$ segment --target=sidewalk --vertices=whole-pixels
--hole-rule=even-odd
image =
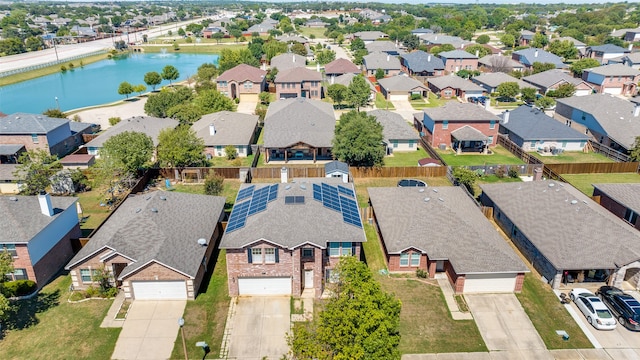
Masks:
[[[448,307],[452,317],[455,320],[472,320],[473,318],[470,312],[461,312],[456,301],[454,297],[454,292],[449,281],[448,280],[446,274],[442,273],[437,273],[435,277],[443,293],[447,306]]]

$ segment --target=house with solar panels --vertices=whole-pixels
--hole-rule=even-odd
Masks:
[[[355,256],[360,260],[362,243],[366,241],[353,183],[343,183],[339,178],[306,178],[295,180],[291,183],[265,184],[243,184],[238,194],[220,245],[226,252],[229,292],[230,296],[265,296],[272,295],[301,296],[303,291],[310,292],[317,298],[322,296],[325,284],[336,280],[333,271],[341,256]]]

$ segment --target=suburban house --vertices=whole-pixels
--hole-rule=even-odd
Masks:
[[[290,43],[300,43],[304,45],[308,48],[308,46],[309,40],[306,38],[302,36],[292,35],[282,35],[276,37],[276,40],[289,44]]]
[[[66,119],[54,118],[39,114],[19,113],[15,113],[0,118],[0,145],[24,146],[27,151],[32,150],[39,149],[47,151],[49,154],[61,157],[71,152],[84,143],[82,134],[91,134],[99,130],[99,126],[92,124],[73,121]],[[6,156],[18,155],[14,153],[12,154],[3,154]],[[10,150],[14,148],[5,148],[5,150]]]
[[[525,68],[520,62],[515,61],[508,57],[501,55],[486,55],[478,60],[478,65],[480,70],[492,72],[502,72],[521,71]]]
[[[421,42],[429,47],[440,45],[448,44],[452,45],[456,49],[463,49],[467,45],[472,44],[472,42],[463,39],[457,36],[452,36],[441,33],[425,33],[423,34],[419,34],[418,36]]]
[[[265,161],[283,161],[287,162],[291,160],[328,160],[332,159],[331,149],[336,121],[332,105],[329,103],[300,97],[275,101],[269,105],[264,122],[264,141]]]
[[[626,41],[631,42],[635,42],[640,41],[640,28],[636,28],[638,29],[631,29],[627,30],[624,36],[623,40]]]
[[[372,42],[376,41],[379,39],[388,38],[388,35],[380,31],[363,31],[359,32],[353,33],[353,37],[361,39],[365,44],[365,45]]]
[[[445,70],[450,73],[454,73],[463,70],[477,70],[478,66],[478,56],[469,53],[463,50],[453,50],[439,53],[438,56],[443,62],[445,67]]]
[[[0,224],[0,251],[6,250],[12,255],[14,271],[6,276],[12,280],[21,280],[28,279],[36,282],[39,288],[43,287],[66,263],[74,254],[72,241],[77,241],[81,236],[81,232],[76,207],[77,197],[52,197],[48,194],[34,196],[0,196]]]
[[[419,135],[401,115],[394,112],[383,110],[374,110],[367,113],[367,114],[375,117],[378,123],[382,124],[383,130],[383,140],[386,152],[386,155],[391,155],[395,152],[408,152],[418,150]]]
[[[377,80],[382,94],[387,100],[409,100],[412,95],[418,95],[421,97],[427,97],[428,88],[421,82],[413,78],[406,75],[397,75],[390,77]]]
[[[451,101],[440,107],[423,109],[424,115],[421,123],[414,124],[419,131],[423,132],[432,147],[441,147],[452,148],[458,152],[475,152],[486,151],[488,147],[496,146],[500,118],[481,107],[471,103],[460,103],[456,101]]]
[[[505,73],[499,72],[494,73],[484,73],[478,76],[471,77],[472,82],[480,86],[488,93],[492,93],[496,92],[499,85],[503,83],[512,82],[517,83],[520,89],[527,88],[532,88],[537,90],[536,87],[521,80],[511,76]]]
[[[637,53],[632,53],[618,58],[610,59],[608,60],[608,64],[616,64],[620,63],[637,70],[640,70],[640,52],[635,52]]]
[[[280,72],[286,71],[293,68],[298,67],[306,67],[306,57],[293,53],[284,53],[279,55],[275,56],[271,59],[270,64],[271,69],[276,69]]]
[[[329,81],[330,84],[341,84],[348,87],[357,75],[352,73],[348,73],[335,77],[331,77]],[[377,92],[376,88],[367,77],[364,77],[365,81],[369,86],[371,91],[370,97],[370,101],[374,101],[376,96]]]
[[[425,271],[432,280],[438,273],[446,275],[456,293],[488,293],[517,292],[521,291],[525,273],[529,271],[527,267],[495,229],[461,187],[454,186],[436,188],[394,187],[382,187],[368,188],[374,223],[380,236],[385,255],[385,259],[390,272],[414,272],[418,269]]]
[[[597,92],[609,94],[631,96],[637,94],[637,85],[640,80],[640,71],[622,64],[612,64],[584,70],[581,78],[591,84]]]
[[[482,205],[493,208],[493,218],[524,256],[554,289],[558,289],[563,281],[580,283],[591,282],[598,282],[620,287],[623,281],[628,281],[637,287],[640,264],[640,233],[575,188],[568,184],[551,181],[533,181],[527,182],[492,184],[481,184],[482,193],[481,198]]]
[[[246,64],[240,64],[222,73],[216,80],[217,90],[232,99],[241,98],[239,100],[258,101],[258,94],[266,89],[266,71]]]
[[[399,48],[398,44],[390,41],[375,41],[365,45],[366,50],[370,53],[379,52],[385,53],[393,56],[397,56],[405,52]]]
[[[243,32],[244,37],[245,36],[250,36],[255,33],[257,33],[261,36],[264,36],[269,35],[269,31],[274,30],[275,30],[275,24],[270,22],[265,21],[265,22],[258,24],[253,25]]]
[[[400,56],[399,60],[401,65],[402,71],[413,76],[440,76],[444,75],[445,66],[442,60],[436,56],[425,52],[421,50],[417,50]]]
[[[458,97],[466,100],[470,97],[482,96],[484,92],[483,88],[477,85],[472,82],[457,76],[442,76],[440,77],[434,77],[429,79],[428,88],[434,93],[444,99],[450,99],[454,97]]]
[[[575,78],[566,72],[556,69],[552,69],[542,72],[524,77],[521,79],[525,82],[535,86],[541,94],[545,94],[552,90],[557,90],[559,86],[567,83],[575,85],[575,96],[583,96],[592,94],[594,91],[593,86],[587,82],[579,78]]]
[[[528,30],[522,30],[518,39],[518,42],[519,46],[530,46],[532,40],[535,35],[535,33]]]
[[[363,57],[363,69],[367,76],[375,76],[377,70],[381,68],[384,72],[385,76],[394,76],[399,74],[401,70],[400,62],[397,57],[389,55],[384,53],[379,52],[369,54]]]
[[[153,141],[154,147],[157,147],[158,143],[158,137],[161,131],[165,129],[173,129],[179,125],[179,121],[169,118],[160,118],[145,116],[137,116],[131,118],[125,119],[119,122],[115,125],[109,128],[104,132],[86,144],[85,144],[88,154],[99,156],[99,151],[107,140],[116,135],[126,132],[139,132],[150,136]]]
[[[353,74],[359,74],[361,71],[359,67],[349,60],[343,58],[339,58],[329,63],[324,66],[325,72],[325,77],[329,78],[346,74],[350,73]]]
[[[558,99],[554,117],[580,132],[590,135],[595,141],[624,153],[628,152],[634,145],[635,137],[640,136],[640,106],[612,95],[604,94],[592,94],[594,95]]]
[[[435,32],[431,29],[423,28],[419,28],[411,30],[411,34],[418,36],[424,34],[428,34],[433,33]]]
[[[180,300],[195,299],[204,276],[214,264],[215,260],[214,252],[222,233],[221,222],[224,216],[225,197],[160,191],[150,193],[130,195],[104,223],[90,240],[73,258],[65,268],[70,271],[72,284],[75,289],[84,289],[95,284],[93,276],[98,270],[106,270],[110,275],[111,284],[121,289],[127,299],[146,300]]]
[[[316,19],[311,19],[307,21],[306,20],[305,26],[311,28],[324,28],[330,24],[325,22],[318,18]]]
[[[579,132],[548,116],[541,110],[529,107],[525,105],[521,106],[511,111],[507,111],[500,115],[502,119],[500,122],[499,132],[505,135],[512,141],[525,151],[537,151],[543,154],[552,154],[554,149],[562,149],[562,151],[582,151],[590,138],[582,132]]]
[[[275,78],[276,94],[276,99],[282,99],[300,97],[320,100],[323,96],[323,91],[321,83],[322,79],[322,73],[302,67],[296,67],[283,71],[279,71]]]
[[[230,145],[234,147],[238,157],[246,157],[252,153],[251,146],[256,134],[259,117],[260,116],[227,111],[221,111],[219,112],[203,115],[201,119],[194,123],[192,127],[198,137],[204,140],[205,152],[208,158],[215,157],[226,157],[226,147]]]
[[[16,176],[15,173],[19,164],[8,163],[10,164],[0,164],[0,194],[18,194],[22,185],[20,182],[20,177]]]
[[[512,60],[516,61],[520,63],[527,69],[532,69],[534,63],[549,63],[554,64],[556,68],[563,69],[569,67],[563,63],[562,58],[556,55],[541,49],[535,48],[526,48],[528,49],[517,50],[512,53]]]
[[[609,184],[593,184],[594,189],[593,198],[602,206],[618,217],[622,219],[640,231],[640,183],[611,183]]]
[[[354,256],[360,260],[362,243],[366,241],[353,184],[344,182],[339,178],[303,178],[292,183],[266,184],[242,184],[219,248],[226,250],[226,257],[229,292],[230,296],[282,295],[299,297],[304,290],[310,292],[317,298],[321,298],[325,285],[336,281],[333,270],[342,256]]]
[[[605,45],[591,46],[586,47],[585,54],[585,58],[592,58],[598,60],[602,64],[607,64],[609,59],[618,58],[630,53],[630,51],[626,49],[616,45],[612,44],[603,44]]]

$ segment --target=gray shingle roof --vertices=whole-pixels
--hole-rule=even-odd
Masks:
[[[528,48],[526,49],[518,50],[512,53],[515,54],[520,55],[520,62],[526,65],[531,66],[536,62],[545,63],[551,63],[556,65],[556,68],[565,68],[568,66],[562,62],[562,58],[541,49],[533,48]]]
[[[588,47],[588,50],[595,51],[593,52],[614,53],[622,53],[629,52],[628,50],[619,46],[612,44],[602,44],[604,45],[592,46]]]
[[[426,91],[428,87],[421,82],[415,79],[405,75],[398,75],[396,76],[389,77],[387,78],[379,79],[378,82],[380,86],[388,91],[404,91],[408,92],[418,88]]]
[[[399,48],[394,42],[390,41],[375,41],[365,45],[366,48],[369,53],[376,52],[405,52]]]
[[[90,240],[67,265],[67,269],[107,248],[135,260],[121,272],[120,279],[151,261],[155,261],[177,270],[192,278],[196,275],[206,251],[206,247],[198,244],[197,239],[204,238],[209,241],[223,215],[225,201],[224,197],[157,191],[128,197],[123,203],[106,221]]]
[[[451,50],[453,51],[448,51],[439,53],[438,56],[443,59],[478,59],[478,57],[473,54],[466,52],[468,51],[460,50]]]
[[[322,178],[296,179],[296,183],[278,184],[278,194],[276,200],[269,202],[265,211],[248,216],[245,226],[234,231],[225,233],[219,248],[228,249],[242,248],[258,240],[263,239],[287,248],[292,249],[307,243],[313,244],[321,248],[326,248],[328,242],[342,241],[347,242],[367,242],[363,229],[344,222],[341,212],[327,208],[320,202],[313,199],[312,183],[325,183],[333,185],[339,184],[353,190],[353,183],[342,183],[342,179]],[[304,204],[290,205],[285,205],[285,196],[305,196]],[[272,184],[242,184],[240,190],[253,185],[258,189]],[[301,189],[302,185],[306,186],[306,190]]]
[[[404,54],[400,56],[404,61],[404,65],[410,70],[414,72],[433,72],[437,70],[444,70],[445,68],[443,61],[439,57],[425,52],[421,50],[418,50],[407,54]]]
[[[472,122],[480,120],[481,121],[500,120],[497,116],[481,107],[475,104],[469,103],[460,103],[456,101],[447,101],[444,106],[435,108],[427,108],[423,110],[426,115],[433,120],[468,121]]]
[[[280,55],[279,55],[272,58],[270,64],[271,68],[277,68],[279,72],[285,71],[297,67],[306,67],[306,58],[300,55],[292,53],[285,53]]]
[[[568,37],[563,37],[555,38],[551,39],[551,42],[555,41],[559,41],[561,42],[566,41],[570,41],[573,45],[577,47],[580,46],[585,46],[586,44],[572,37],[570,37],[566,36]]]
[[[283,71],[279,71],[275,79],[274,83],[279,83],[288,82],[297,83],[305,81],[322,81],[322,74],[314,70],[311,70],[304,67],[295,67]]]
[[[18,113],[14,113],[1,118],[0,119],[0,134],[46,134],[51,131],[65,125],[71,122],[67,119],[53,118],[40,114]]]
[[[487,141],[489,137],[485,135],[480,131],[468,125],[462,127],[452,131],[451,134],[452,137],[460,141]]]
[[[507,123],[501,122],[500,126],[507,129],[525,141],[538,140],[580,140],[587,141],[590,137],[548,116],[543,111],[523,105],[509,112],[509,119]],[[499,115],[504,119],[505,114]]]
[[[577,85],[583,82],[583,80],[574,77],[568,74],[563,71],[556,69],[553,69],[524,77],[521,79],[526,82],[532,84],[541,88],[547,89],[554,85],[558,83],[565,82],[572,84]]]
[[[639,214],[640,212],[640,183],[610,183],[608,184],[593,184],[593,186],[617,202]]]
[[[38,196],[0,196],[0,233],[0,243],[28,243],[32,238],[43,230],[56,219],[62,215],[63,211],[69,211],[73,212],[75,217],[75,204],[78,198],[74,197],[62,197],[52,196],[51,201],[54,211],[54,215],[50,217],[41,213]],[[66,234],[50,234],[61,237]],[[18,199],[12,202],[11,198]]]
[[[473,91],[478,92],[482,92],[485,90],[483,88],[477,85],[472,82],[457,76],[442,76],[438,77],[434,77],[429,79],[429,84],[433,85],[439,89],[443,89],[449,87],[462,90],[466,92]]]
[[[20,144],[0,144],[0,155],[13,155],[20,151],[20,150],[24,148],[24,145]]]
[[[378,122],[383,126],[383,136],[387,141],[396,140],[416,140],[420,139],[418,134],[401,115],[394,112],[383,110],[374,110],[366,113],[375,117]]]
[[[635,137],[640,135],[640,117],[633,116],[635,106],[632,102],[607,94],[594,94],[586,96],[575,96],[568,98],[563,98],[557,99],[557,103],[566,105],[572,108],[592,115],[610,138],[614,139],[618,143],[628,148],[632,147],[635,141]]]
[[[501,84],[507,82],[516,82],[520,88],[532,88],[536,89],[536,87],[521,80],[501,72],[495,73],[484,73],[478,76],[473,77],[472,80],[475,83],[480,84],[484,84],[492,88],[497,88]]]
[[[492,184],[480,184],[481,189],[531,243],[558,269],[613,269],[640,259],[640,233],[569,184],[564,184],[553,181],[536,181],[530,182]]]
[[[457,273],[510,272],[528,272],[527,268],[502,237],[498,233],[460,187],[439,187],[435,193],[430,187],[421,192],[416,188],[389,187],[391,188],[368,188],[368,192],[387,251],[391,254],[398,254],[409,248],[416,248],[427,254],[430,259],[448,259]]]
[[[363,65],[368,69],[373,70],[377,69],[390,70],[400,70],[401,68],[400,62],[397,57],[384,53],[378,52],[376,53],[372,53],[363,57]]]
[[[364,41],[374,41],[380,38],[385,38],[389,36],[383,32],[379,31],[360,31],[362,32],[357,32],[353,34],[354,36],[359,38]]]
[[[312,100],[305,98],[294,98],[275,101],[270,104],[265,118],[264,133],[264,148],[273,148],[287,147],[299,142],[302,142],[315,147],[331,147],[336,122],[332,105],[318,100]]]
[[[123,120],[112,127],[108,128],[105,132],[100,135],[86,144],[85,146],[99,148],[111,137],[127,131],[134,132],[141,132],[151,137],[155,146],[158,144],[158,136],[162,129],[175,128],[179,123],[178,121],[170,118],[159,118],[144,116],[139,116]]]
[[[219,112],[205,115],[198,121],[192,125],[192,129],[196,132],[197,136],[204,140],[205,146],[228,145],[248,145],[253,138],[258,121],[259,116],[226,111]],[[215,128],[215,135],[210,135],[210,124],[213,124]]]
[[[349,167],[346,163],[335,160],[334,160],[325,164],[325,174],[328,174],[334,172],[341,172],[345,174],[349,174]]]
[[[82,132],[90,128],[94,128],[95,131],[99,130],[100,126],[96,124],[82,122],[76,121],[70,121],[69,124],[70,129],[73,134],[77,133]]]
[[[596,74],[607,76],[636,76],[640,75],[640,71],[631,67],[621,64],[612,64],[610,65],[605,65],[598,67],[594,68],[586,69],[584,71]]]
[[[0,182],[3,181],[8,181],[12,182],[19,179],[14,174],[15,170],[16,171],[19,164],[0,164]]]
[[[456,36],[452,36],[440,33],[424,33],[426,34],[421,34],[417,35],[421,38],[421,40],[428,44],[450,44],[456,48],[459,48],[467,44],[471,44],[471,42]]]

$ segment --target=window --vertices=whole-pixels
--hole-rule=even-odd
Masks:
[[[495,129],[495,120],[491,120],[490,123],[490,129]]]
[[[489,136],[487,141],[487,145],[493,144],[493,136]]]
[[[633,211],[634,210],[628,209],[627,209],[625,214],[624,219],[630,223],[635,225],[636,222],[638,218],[638,214]]]
[[[409,140],[409,148],[414,148],[415,144],[416,146],[416,141],[414,140]]]
[[[262,248],[252,248],[251,251],[251,263],[262,263],[263,261],[262,252]]]
[[[302,257],[305,258],[313,258],[314,256],[314,249],[312,248],[303,248],[302,251]]]
[[[342,242],[341,245],[341,255],[343,256],[352,255],[352,243],[350,242]]]
[[[411,266],[412,266],[416,267],[420,265],[420,260],[421,254],[417,253],[412,253],[410,258]]]
[[[409,265],[409,255],[408,253],[404,253],[400,255],[400,265],[401,267],[405,267]]]
[[[265,256],[265,263],[276,263],[276,249],[274,248],[266,248],[265,250],[264,248]]]
[[[567,141],[562,141],[562,148],[566,148],[567,144]]]
[[[92,282],[91,272],[90,269],[80,269],[81,281],[84,282]]]
[[[333,242],[329,244],[329,256],[334,257],[341,256],[345,256],[352,255],[352,243],[350,242],[344,242],[340,243],[336,242]]]
[[[446,89],[448,90],[444,90],[444,96],[447,97],[451,97],[453,95],[453,91],[450,89]]]
[[[225,87],[227,86],[227,82],[225,81],[220,81],[219,84],[221,87]]]
[[[339,278],[339,276],[337,272],[332,269],[326,269],[325,274],[325,278],[326,282],[330,283],[334,283],[338,282]]]
[[[14,280],[27,280],[28,278],[26,269],[22,268],[18,268],[13,270],[13,276]]]
[[[393,140],[392,142],[393,148],[398,148],[398,142],[397,140]]]
[[[253,83],[249,81],[246,81],[244,84],[244,88],[247,89],[251,89],[253,87]]]
[[[32,142],[35,144],[39,143],[39,139],[37,134],[33,134],[31,135],[32,139]]]
[[[443,129],[448,129],[448,120],[444,120],[442,124],[442,129],[445,130]]]
[[[14,257],[17,257],[17,253],[15,244],[2,244],[0,248],[1,249],[4,251],[6,251]]]
[[[533,148],[535,148],[536,144],[536,141],[531,141],[530,143],[530,147]]]

